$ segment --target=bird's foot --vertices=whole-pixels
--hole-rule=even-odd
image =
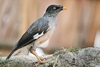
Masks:
[[[44,64],[48,62],[45,61],[38,61],[37,63],[33,63],[35,67],[39,66],[40,64]]]
[[[45,60],[45,58],[41,57],[40,58],[41,61]]]
[[[44,61],[39,61],[38,63],[40,64],[44,64],[48,62]]]

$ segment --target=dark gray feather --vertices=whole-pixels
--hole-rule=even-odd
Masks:
[[[18,49],[20,46],[20,48],[25,46],[31,43],[37,39],[32,38],[34,37],[33,36],[37,34],[37,33],[40,34],[43,32],[44,35],[46,33],[48,28],[49,28],[49,23],[48,25],[49,22],[45,20],[47,19],[41,18],[40,18],[40,19],[33,23],[26,32],[21,38],[18,42],[17,47],[18,45]]]

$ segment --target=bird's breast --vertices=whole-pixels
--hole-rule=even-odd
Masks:
[[[48,30],[48,31],[35,41],[35,44],[39,45],[43,43],[49,39],[50,39],[50,38],[54,32],[55,28],[56,27],[53,27]]]
[[[55,21],[58,20],[54,17],[48,17],[47,20],[48,18],[49,26],[56,26],[57,22]]]

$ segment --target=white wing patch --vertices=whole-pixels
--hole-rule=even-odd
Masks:
[[[34,39],[37,39],[43,35],[43,31],[41,34],[38,33],[33,36]]]

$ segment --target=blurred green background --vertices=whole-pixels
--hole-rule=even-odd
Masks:
[[[69,9],[67,11],[63,11],[59,14],[57,18],[58,18],[58,22],[57,27],[54,34],[53,35],[50,40],[50,42],[48,46],[45,50],[47,53],[52,53],[52,51],[61,47],[68,47],[70,46],[82,48],[86,47],[90,47],[95,45],[100,44],[100,40],[99,36],[100,36],[99,30],[100,26],[100,0],[0,0],[0,52],[2,52],[2,54],[0,54],[0,56],[4,56],[8,55],[8,54],[11,50],[14,45],[22,35],[32,23],[33,22],[42,16],[46,9],[50,4],[59,4],[63,5]]]

